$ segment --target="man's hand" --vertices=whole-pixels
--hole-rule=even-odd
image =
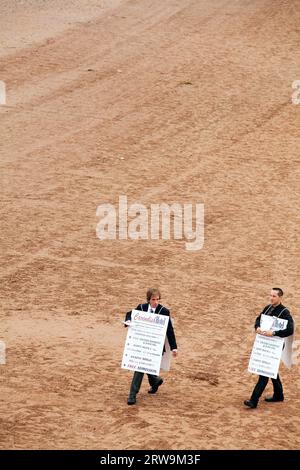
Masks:
[[[174,358],[175,357],[179,354],[178,353],[177,349],[173,349],[175,350],[172,350],[172,354]]]
[[[127,327],[131,326],[131,320],[128,320],[123,322],[125,327]]]
[[[270,330],[266,331],[264,333],[265,336],[269,336],[267,337],[273,336],[273,332]]]
[[[258,327],[256,330],[256,334],[257,333],[264,336],[269,336],[267,337],[273,336],[273,332],[270,330],[260,330],[262,329]]]

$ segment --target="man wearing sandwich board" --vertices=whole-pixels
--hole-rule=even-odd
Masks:
[[[172,322],[169,310],[160,304],[161,295],[159,289],[153,288],[147,290],[147,304],[139,304],[135,310],[127,312],[124,324],[130,327],[127,337],[123,355],[122,368],[128,369],[134,371],[127,404],[133,406],[136,402],[136,396],[140,389],[144,374],[147,373],[149,383],[151,387],[147,393],[154,394],[156,393],[163,380],[159,375],[160,367],[169,371],[170,365],[171,353],[175,358],[177,355],[177,345]]]
[[[249,372],[259,374],[259,378],[255,387],[249,400],[244,401],[245,406],[253,409],[257,407],[260,398],[270,378],[272,379],[273,389],[273,395],[269,397],[265,397],[265,402],[281,402],[284,400],[283,387],[278,372],[280,359],[284,362],[287,367],[291,367],[292,347],[294,328],[293,319],[288,309],[282,303],[283,292],[281,288],[274,287],[271,291],[270,298],[271,304],[267,305],[256,319],[255,324],[256,337],[251,356],[248,368]]]

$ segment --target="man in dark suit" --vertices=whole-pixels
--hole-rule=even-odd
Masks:
[[[170,318],[170,311],[158,302],[161,298],[161,294],[159,290],[155,288],[150,288],[147,292],[147,303],[138,305],[136,310],[169,316]],[[144,373],[135,370],[131,385],[127,405],[134,405],[136,402],[136,396],[139,391],[143,379]],[[177,344],[171,318],[168,323],[167,332],[167,337],[173,356],[177,357]],[[163,382],[163,378],[151,374],[147,374],[149,383],[151,387],[147,393],[155,394],[160,386]],[[130,326],[131,318],[131,311],[126,313],[125,326]]]
[[[255,324],[255,329],[256,333],[266,336],[277,336],[283,338],[290,336],[294,333],[294,324],[293,319],[288,309],[281,303],[283,295],[283,292],[281,288],[272,288],[270,298],[271,304],[267,305],[256,319]],[[279,318],[284,319],[288,321],[287,326],[284,330],[272,331],[271,330],[263,331],[260,327],[262,314],[269,315]],[[258,381],[252,393],[250,400],[245,400],[244,403],[248,408],[256,408],[260,397],[262,394],[270,378],[260,375]],[[284,397],[282,384],[278,373],[276,380],[272,378],[273,388],[273,396],[264,398],[266,402],[283,402]]]

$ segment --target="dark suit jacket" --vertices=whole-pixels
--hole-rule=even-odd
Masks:
[[[167,332],[167,336],[171,350],[176,349],[177,349],[177,345],[174,331],[172,323],[170,319],[168,323]],[[170,311],[165,307],[159,304],[156,308],[154,313],[169,316],[170,318]],[[142,311],[147,312],[149,304],[147,303],[145,304],[139,304],[136,309]],[[130,311],[126,313],[125,321],[131,320],[131,311]]]

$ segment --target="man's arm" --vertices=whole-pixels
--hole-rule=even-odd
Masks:
[[[129,322],[130,324],[131,320],[131,311],[129,311],[128,313],[127,311],[125,318],[125,322]],[[124,327],[127,327],[128,325],[124,323]]]
[[[130,312],[127,312],[125,318],[125,322],[131,322],[131,315],[132,311],[128,311]],[[142,310],[141,304],[139,304],[136,309],[137,310]],[[125,327],[129,326],[129,324],[124,324]]]
[[[263,314],[260,314],[256,319],[254,329],[255,327],[256,332],[260,333],[258,332],[262,331],[260,329],[260,325],[261,315]]]
[[[260,327],[261,317],[262,314],[266,314],[264,313],[269,310],[270,306],[271,305],[267,305],[263,310],[258,316],[256,319],[254,328],[255,328],[256,333],[261,334],[262,334],[262,331]]]
[[[169,318],[169,320],[167,330],[167,336],[169,343],[171,351],[175,350],[176,351],[175,356],[177,352],[177,346],[174,329],[172,323],[171,318]],[[170,312],[169,310],[165,308],[166,315],[170,317]]]
[[[293,334],[294,332],[294,322],[292,317],[289,311],[287,310],[286,310],[281,318],[288,320],[287,328],[283,330],[279,330],[275,332],[274,331],[274,336],[277,336],[282,338],[287,337]]]

